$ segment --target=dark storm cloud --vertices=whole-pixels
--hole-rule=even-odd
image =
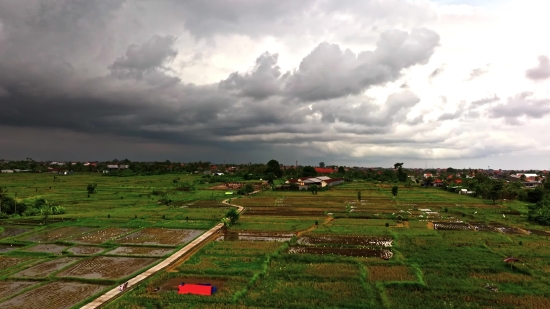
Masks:
[[[360,93],[373,85],[380,85],[400,78],[402,70],[415,65],[427,63],[439,43],[439,35],[428,29],[415,29],[409,33],[397,30],[393,30],[382,33],[374,51],[364,51],[357,54],[348,49],[342,50],[338,45],[325,42],[320,44],[308,55],[301,62],[297,70],[282,75],[277,64],[277,55],[271,55],[267,53],[258,58],[255,68],[250,72],[241,74],[237,72],[231,74],[228,79],[219,83],[222,88],[234,90],[243,95],[258,98],[263,98],[273,95],[279,95],[305,102],[309,102],[332,99]]]
[[[526,72],[526,77],[533,80],[544,80],[550,78],[550,59],[546,56],[540,56],[538,59],[539,63],[536,67],[529,69]]]
[[[141,145],[153,145],[166,153],[182,153],[182,148],[239,152],[243,149],[268,153],[272,144],[301,145],[318,142],[347,141],[360,144],[367,136],[391,132],[396,124],[407,123],[408,113],[421,99],[408,89],[390,95],[380,104],[358,95],[368,88],[397,80],[405,69],[428,62],[439,43],[439,34],[427,29],[415,29],[410,32],[392,30],[381,33],[374,50],[355,53],[336,44],[321,43],[305,55],[296,71],[282,72],[277,63],[279,55],[267,52],[258,57],[252,69],[246,72],[234,72],[218,83],[203,85],[184,83],[171,68],[185,47],[178,47],[177,32],[164,29],[185,29],[198,37],[214,36],[223,33],[242,33],[253,36],[274,28],[273,23],[290,21],[289,27],[307,12],[320,9],[307,1],[255,1],[232,4],[222,0],[219,7],[202,1],[160,2],[150,14],[151,2],[99,1],[26,1],[0,2],[0,125],[3,131],[25,131],[25,137],[31,139],[35,129],[37,139],[62,132],[66,143],[79,139],[74,145],[83,145],[81,138],[109,148],[119,140],[128,147],[116,147],[117,151],[142,152]],[[163,14],[180,14],[183,7],[190,10],[170,25],[165,24]],[[201,53],[193,50],[193,56],[181,66],[190,65],[201,58]],[[340,12],[354,12],[352,2],[344,2]],[[376,8],[382,5],[375,0],[366,6]],[[151,20],[158,22],[151,27]],[[320,6],[328,5],[322,0]]]
[[[173,46],[176,38],[172,36],[160,36],[156,35],[142,45],[137,45],[133,44],[128,47],[125,56],[120,57],[113,62],[109,67],[113,76],[123,79],[128,78],[142,79],[144,74],[153,73],[160,71],[168,71],[170,70],[162,65],[167,62],[173,60],[178,54]]]
[[[506,103],[497,105],[490,109],[490,116],[493,118],[504,118],[507,123],[514,125],[519,125],[519,119],[517,118],[523,117],[535,119],[539,119],[550,113],[550,100],[546,99],[537,99],[531,98],[532,93],[522,93],[508,99]]]

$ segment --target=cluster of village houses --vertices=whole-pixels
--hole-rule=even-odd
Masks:
[[[295,179],[290,179],[285,182],[285,185],[279,187],[284,190],[287,186],[289,189],[291,184],[296,184],[299,190],[308,190],[311,186],[315,185],[320,188],[329,187],[337,185],[344,183],[344,178],[331,178],[327,176],[319,176],[317,177],[303,177]]]

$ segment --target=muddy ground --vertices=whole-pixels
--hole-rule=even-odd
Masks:
[[[308,236],[302,237],[298,239],[297,243],[301,245],[311,245],[328,244],[332,245],[353,246],[372,246],[387,247],[391,247],[393,243],[393,239],[389,237],[362,236],[334,236]]]
[[[72,226],[70,227],[64,227],[52,229],[43,230],[38,233],[31,236],[25,238],[24,240],[28,241],[39,242],[53,242],[76,235],[87,233],[95,230],[94,228],[82,227],[78,227]]]
[[[33,229],[29,228],[12,227],[6,226],[8,227],[4,227],[2,232],[0,232],[0,239],[2,239],[15,236],[31,231]]]
[[[75,282],[65,282],[57,281],[31,290],[8,300],[0,304],[1,309],[28,309],[32,308],[49,309],[67,309],[72,307],[86,298],[98,293],[107,288],[107,286],[95,284],[91,284]]]
[[[34,259],[35,258],[27,257],[10,257],[0,256],[0,271],[2,271],[17,265]]]
[[[106,228],[82,235],[77,236],[68,240],[78,243],[93,244],[100,244],[116,238],[120,236],[129,233],[134,229],[124,228]]]
[[[227,231],[215,240],[222,241],[274,241],[281,242],[290,241],[296,234],[288,233],[276,233],[248,232],[244,232]]]
[[[51,253],[61,255],[63,250],[67,249],[69,247],[67,246],[60,245],[54,244],[40,244],[33,246],[24,250],[24,251],[31,252],[36,252]]]
[[[13,250],[19,249],[24,246],[23,245],[11,244],[0,244],[0,254],[9,252]]]
[[[40,282],[32,281],[21,281],[16,280],[12,281],[0,281],[0,299],[10,296],[22,290],[30,287],[39,283]]]
[[[384,249],[353,248],[338,248],[322,247],[300,246],[291,246],[287,251],[287,253],[292,254],[305,254],[328,255],[350,256],[357,257],[383,257],[387,256],[391,257],[393,254],[390,250]]]
[[[186,243],[190,241],[205,232],[203,230],[181,229],[150,228],[146,228],[121,238],[116,241],[117,243],[126,244],[138,244],[161,245],[177,245]]]
[[[67,251],[77,255],[91,255],[99,253],[105,250],[105,248],[92,246],[76,246],[69,248]]]
[[[25,269],[19,272],[12,275],[11,277],[21,277],[36,278],[45,277],[53,273],[62,269],[63,268],[80,260],[80,258],[68,257],[59,258],[54,260],[47,261]]]
[[[107,254],[112,255],[132,255],[153,256],[163,256],[173,252],[176,248],[169,248],[147,247],[128,247],[122,246],[107,252]]]
[[[159,260],[155,258],[112,257],[99,256],[87,259],[57,274],[57,277],[76,277],[90,279],[119,279],[127,276]]]

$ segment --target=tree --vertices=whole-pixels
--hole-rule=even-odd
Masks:
[[[345,168],[343,166],[339,166],[341,167],[338,167],[338,173],[343,174],[345,174]]]
[[[320,162],[319,165],[319,167],[324,168],[325,168],[325,163],[324,162]]]
[[[402,166],[399,166],[397,173],[397,175],[398,181],[402,182],[406,182],[408,178],[408,177],[407,173],[403,170]],[[403,164],[402,162],[401,164]]]
[[[501,181],[498,181],[494,182],[489,192],[488,191],[488,196],[493,202],[495,204],[497,199],[498,200],[501,196],[503,191],[503,184]]]
[[[267,163],[267,167],[264,173],[267,174],[272,173],[275,177],[280,178],[283,174],[282,170],[278,161],[273,159]]]
[[[529,209],[528,214],[528,219],[536,222],[542,225],[550,225],[550,198],[546,197],[535,204],[529,205],[528,208]]]
[[[87,187],[88,194],[92,194],[96,193],[96,190],[97,184],[93,183],[95,184],[88,184]]]
[[[318,190],[318,186],[314,184],[310,186],[309,189],[312,193],[313,195],[317,195]]]
[[[317,175],[317,171],[311,166],[305,166],[302,171],[302,176],[305,177],[313,177]]]
[[[394,165],[394,169],[396,169],[403,166],[404,163],[395,163]]]
[[[520,177],[521,182],[522,181],[526,181],[526,177],[523,173]]]
[[[392,193],[394,197],[397,196],[398,192],[398,186],[393,186],[392,189]]]
[[[239,212],[235,208],[231,208],[226,214],[225,217],[228,218],[231,224],[235,224],[239,218],[240,216]]]

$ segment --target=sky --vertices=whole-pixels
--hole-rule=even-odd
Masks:
[[[550,48],[545,33],[550,27],[550,2],[535,0],[437,0],[298,0],[165,0],[105,1],[83,0],[0,0],[0,159],[69,160],[73,161],[127,159],[138,161],[209,161],[217,163],[265,163],[273,158],[284,164],[317,165],[375,166],[390,167],[396,162],[404,162],[404,167],[436,167],[514,169],[550,169]]]

